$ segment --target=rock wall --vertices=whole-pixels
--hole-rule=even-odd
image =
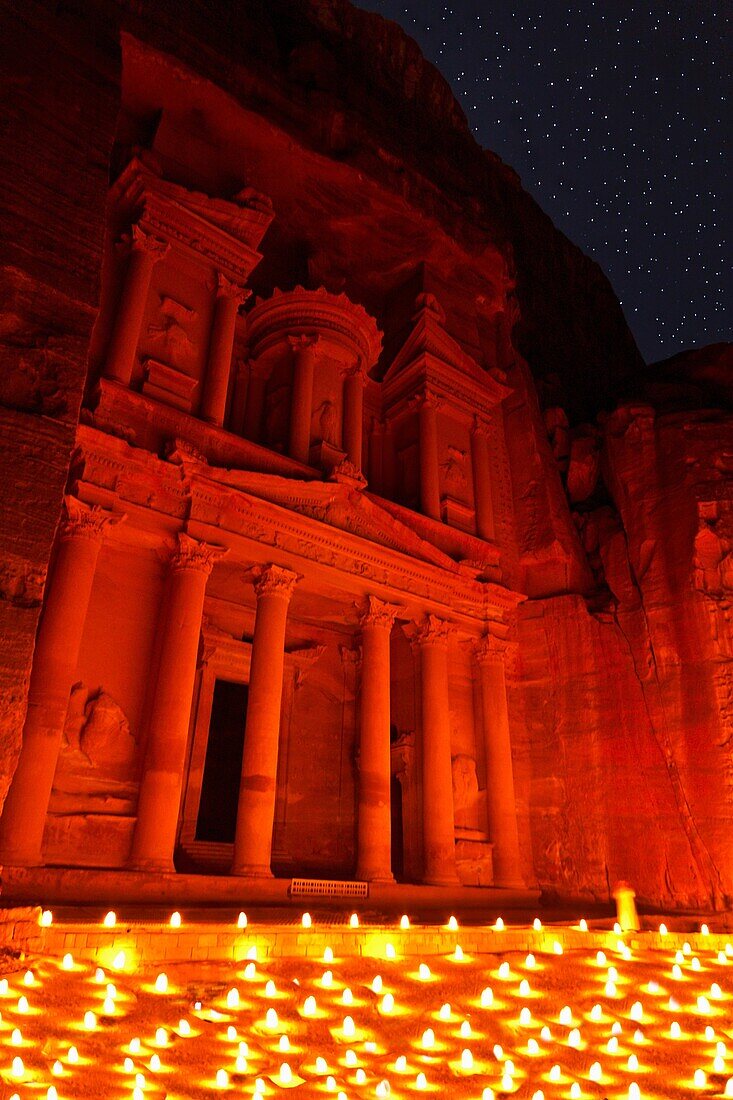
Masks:
[[[67,479],[86,370],[88,350],[98,302],[109,161],[119,107],[119,76],[114,50],[102,54],[85,35],[83,20],[53,15],[45,5],[0,4],[3,122],[0,150],[0,430],[0,800],[4,798],[19,746],[36,630],[52,543]]]
[[[672,411],[670,387],[660,390],[659,371],[652,372],[658,408],[648,403],[624,404],[597,426],[598,479],[594,494],[574,516],[596,584],[587,595],[531,600],[523,608],[522,641],[526,703],[533,763],[532,788],[535,863],[539,879],[548,891],[601,897],[619,877],[633,881],[640,896],[656,904],[725,907],[733,889],[733,770],[730,751],[733,669],[731,640],[733,420],[717,394],[708,393],[708,407],[682,413],[679,408],[680,359]],[[712,356],[721,379],[724,359],[731,368],[730,347]],[[699,371],[700,353],[694,354],[686,386]]]

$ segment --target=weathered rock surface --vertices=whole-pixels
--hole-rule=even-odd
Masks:
[[[113,54],[99,51],[85,34],[83,19],[54,17],[44,5],[1,4],[0,79],[3,120],[0,158],[0,454],[0,799],[4,797],[19,745],[36,628],[54,533],[59,519],[87,366],[88,349],[98,304],[109,161],[119,103],[118,73]]]
[[[537,876],[550,889],[562,882],[564,890],[605,894],[604,880],[631,879],[641,895],[662,903],[724,905],[733,887],[730,829],[733,774],[730,752],[733,674],[731,636],[733,418],[726,406],[732,349],[718,346],[651,367],[643,379],[661,407],[646,403],[622,405],[600,424],[601,487],[575,518],[597,589],[583,600],[571,596],[525,604],[522,627],[530,743],[537,770],[533,776]],[[699,396],[692,411],[679,410],[680,385],[693,383]],[[676,382],[670,412],[670,388],[656,388],[664,375]]]

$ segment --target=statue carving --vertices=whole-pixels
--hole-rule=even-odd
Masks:
[[[479,791],[475,759],[465,754],[457,754],[451,761],[454,810],[457,825],[470,826]]]
[[[322,441],[334,447],[338,445],[337,441],[338,425],[338,418],[335,403],[329,399],[325,399],[314,411],[313,418],[318,417],[318,432],[313,434],[319,434]]]
[[[92,696],[88,687],[80,682],[72,688],[64,731],[67,743],[70,748],[81,753],[90,766],[123,776],[129,775],[134,767],[136,751],[136,741],[130,730],[128,719],[113,697],[101,688]]]
[[[460,496],[467,486],[467,479],[465,470],[466,452],[450,444],[447,449],[448,458],[440,467],[443,472],[445,488],[450,496]]]
[[[171,365],[181,369],[191,369],[194,364],[196,347],[187,330],[198,315],[196,310],[166,295],[160,295],[160,310],[163,320],[159,323],[150,323],[147,331],[155,347],[155,354]]]

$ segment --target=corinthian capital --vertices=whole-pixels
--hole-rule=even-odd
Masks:
[[[95,541],[101,541],[106,531],[109,527],[123,522],[126,517],[122,515],[114,515],[98,506],[90,506],[72,496],[68,495],[64,497],[64,512],[59,531],[59,540],[64,541],[74,538],[83,538]]]
[[[508,671],[516,661],[518,648],[517,643],[506,639],[497,637],[491,634],[487,634],[474,643],[474,655],[476,662],[480,665],[501,665]]]
[[[343,378],[354,378],[358,380],[362,386],[366,386],[368,379],[367,372],[361,359],[358,359],[356,362],[345,366],[342,371]]]
[[[250,290],[244,288],[237,283],[227,278],[219,271],[217,274],[217,298],[222,298],[234,301],[239,309],[247,300],[251,294]]]
[[[449,637],[455,633],[455,627],[451,623],[432,614],[428,614],[418,626],[414,633],[413,640],[418,646],[429,645],[438,645],[447,646]]]
[[[320,335],[316,332],[304,332],[296,334],[288,334],[287,340],[290,347],[295,354],[311,349],[315,349],[320,340]]]
[[[359,617],[359,622],[362,629],[374,627],[391,630],[396,616],[401,609],[399,606],[390,604],[381,600],[369,594],[366,599],[365,605],[361,610]]]
[[[137,224],[132,226],[131,246],[131,250],[148,254],[157,261],[165,257],[169,250],[169,244],[155,237],[148,233]]]
[[[172,571],[192,570],[201,572],[208,576],[212,571],[215,564],[228,553],[228,549],[197,540],[185,533],[180,532],[177,537],[177,546],[170,560],[170,567]]]
[[[490,427],[489,423],[484,417],[477,414],[473,416],[473,421],[471,431],[471,435],[479,435],[488,438]]]
[[[418,410],[429,409],[436,411],[440,410],[443,406],[443,400],[433,391],[426,388],[423,392],[412,397],[409,402],[409,406]]]
[[[297,573],[275,564],[271,564],[259,570],[254,585],[256,594],[258,599],[264,596],[277,595],[289,600],[300,577]]]

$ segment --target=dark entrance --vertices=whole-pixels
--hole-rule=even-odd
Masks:
[[[215,684],[196,830],[196,840],[233,843],[235,835],[248,694],[248,685],[217,679]]]
[[[397,776],[392,776],[390,787],[391,825],[391,869],[396,881],[403,881],[404,877],[403,817],[402,802],[402,786]]]

